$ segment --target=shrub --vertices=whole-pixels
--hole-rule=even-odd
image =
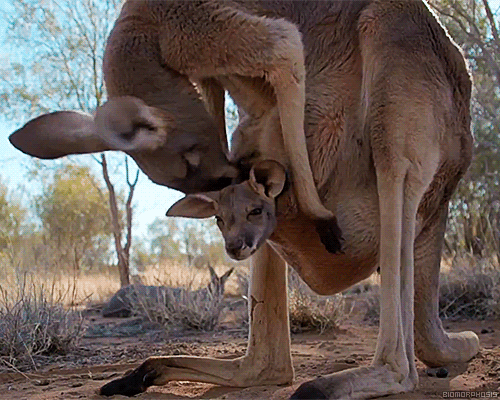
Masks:
[[[133,314],[140,316],[152,322],[159,323],[168,330],[174,327],[203,331],[213,331],[218,324],[220,314],[223,308],[223,295],[211,293],[207,291],[202,292],[188,288],[166,288],[157,297],[149,297],[137,295],[137,300],[132,303]]]
[[[443,268],[440,277],[440,293],[439,306],[441,318],[450,320],[495,318],[500,316],[500,271],[494,258],[479,258],[466,254],[462,256],[455,256],[449,268]],[[370,289],[358,291],[357,295],[366,305],[364,320],[374,324],[379,323],[380,308],[379,289],[378,285],[374,285]]]
[[[4,287],[0,286],[0,360],[6,367],[24,369],[37,368],[37,360],[42,357],[65,354],[71,350],[83,334],[81,314],[73,310],[67,310],[61,305],[67,293],[60,293],[56,295],[53,290],[48,290],[33,283],[28,284],[25,278],[14,291],[9,291]]]
[[[155,290],[133,290],[129,302],[132,307],[132,313],[144,317],[149,321],[161,323],[165,328],[179,327],[203,331],[212,331],[218,324],[220,315],[224,307],[224,293],[226,281],[232,272],[232,269],[219,277],[209,265],[211,280],[208,286],[194,290],[192,283],[185,288],[175,288],[167,286],[152,287],[144,286],[142,288],[151,288]]]
[[[331,296],[320,296],[313,293],[301,279],[295,271],[289,268],[289,287],[288,294],[290,327],[292,332],[297,333],[307,331],[316,331],[321,333],[338,327],[341,322],[347,317],[350,312],[346,310],[345,298],[342,294],[338,294]]]
[[[455,257],[449,272],[443,272],[440,276],[440,316],[445,319],[455,320],[460,319],[483,319],[496,317],[500,317],[500,270],[491,259],[478,259],[468,255],[461,257]]]

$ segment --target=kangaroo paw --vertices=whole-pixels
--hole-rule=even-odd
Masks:
[[[111,381],[100,388],[100,395],[109,396],[118,394],[130,397],[146,391],[148,387],[153,385],[154,380],[159,374],[153,369],[152,369],[145,363],[134,370],[126,374],[121,378]]]
[[[328,220],[317,220],[315,224],[316,226],[316,230],[320,237],[321,242],[325,247],[328,252],[334,254],[338,253],[342,253],[342,248],[343,240],[342,233],[337,223],[337,219],[335,217]]]

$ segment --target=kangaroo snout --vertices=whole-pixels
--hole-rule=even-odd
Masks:
[[[251,240],[250,241],[242,238],[236,238],[226,242],[226,246],[225,246],[227,254],[233,259],[238,260],[242,260],[247,258],[252,255],[255,249]]]
[[[227,242],[225,247],[227,252],[232,258],[237,258],[232,256],[238,256],[240,252],[248,247],[241,238],[238,238]]]

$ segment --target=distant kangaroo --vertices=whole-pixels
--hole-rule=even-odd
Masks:
[[[232,268],[219,277],[211,266],[208,266],[211,278],[207,287],[192,291],[188,291],[183,288],[175,288],[164,286],[152,286],[136,284],[128,285],[121,288],[115,293],[102,310],[103,317],[129,317],[141,301],[146,302],[150,301],[154,302],[171,301],[180,300],[183,296],[188,295],[200,301],[212,301],[221,299],[224,293],[225,283],[233,271]]]

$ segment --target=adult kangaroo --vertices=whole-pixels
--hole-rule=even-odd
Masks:
[[[380,332],[372,366],[352,369],[322,377],[302,385],[291,398],[298,399],[366,398],[414,390],[418,382],[414,355],[432,367],[470,360],[479,350],[479,338],[472,332],[446,333],[438,316],[438,285],[441,250],[450,196],[470,163],[472,142],[469,111],[471,83],[462,55],[424,4],[419,1],[328,1],[322,2],[267,2],[251,3],[260,13],[293,21],[303,34],[307,74],[306,85],[305,129],[311,161],[321,200],[337,217],[344,241],[342,253],[332,254],[326,251],[315,234],[313,221],[298,208],[285,169],[274,160],[284,149],[279,132],[280,126],[274,97],[261,82],[223,77],[244,114],[234,140],[234,157],[251,167],[248,180],[221,190],[187,196],[169,210],[168,215],[203,217],[216,215],[230,255],[238,260],[253,255],[249,298],[250,324],[249,344],[246,355],[233,361],[188,357],[168,357],[150,358],[133,372],[104,386],[102,394],[136,393],[174,379],[194,380],[236,386],[289,383],[293,380],[286,298],[286,263],[295,268],[312,289],[322,294],[336,293],[367,277],[380,265],[381,271],[381,309]],[[254,95],[247,98],[237,91],[238,87],[252,88]],[[257,134],[264,129],[271,133],[264,137]]]
[[[264,2],[255,9],[244,1],[206,0],[197,1],[173,0],[127,0],[124,5],[108,40],[104,57],[104,76],[110,100],[97,110],[95,116],[69,111],[48,114],[33,120],[9,137],[12,143],[27,154],[42,158],[55,158],[69,154],[119,150],[127,152],[153,181],[188,193],[221,188],[229,184],[237,171],[226,160],[227,144],[224,111],[224,87],[218,76],[233,76],[262,79],[273,93],[278,109],[286,151],[295,156],[289,158],[299,202],[304,212],[318,221],[319,232],[327,246],[331,237],[326,220],[335,226],[334,215],[320,203],[309,161],[304,133],[305,74],[303,46],[298,28],[294,23],[283,18],[265,17],[267,6]]]
[[[321,293],[333,293],[359,281],[380,265],[382,278],[381,329],[373,366],[323,377],[301,387],[293,398],[363,398],[412,390],[417,383],[413,345],[418,357],[432,366],[470,359],[478,351],[478,339],[471,331],[453,335],[444,331],[437,312],[438,269],[449,198],[470,162],[472,141],[469,126],[470,80],[461,54],[422,1],[360,0],[326,1],[192,1],[128,0],[108,44],[105,73],[111,100],[94,117],[76,118],[74,114],[65,114],[74,125],[68,140],[61,139],[64,130],[38,119],[13,135],[12,142],[35,156],[39,145],[51,158],[73,152],[91,152],[112,148],[127,151],[154,181],[189,192],[216,189],[221,179],[235,174],[218,171],[224,151],[222,87],[228,89],[242,114],[237,159],[254,167],[260,159],[274,159],[289,168],[301,210],[297,210],[290,191],[282,193],[280,174],[257,173],[243,184],[253,182],[260,200],[265,199],[270,207],[262,217],[273,214],[276,197],[278,202],[276,226],[268,240],[257,244],[252,263],[249,310],[251,318],[247,355],[230,361],[195,357],[152,357],[131,373],[102,387],[101,393],[133,395],[172,380],[193,380],[240,387],[267,384],[285,384],[293,381],[286,297],[286,262],[295,267],[310,286]],[[343,252],[328,253],[315,233],[316,218],[329,219],[334,210],[344,237]],[[299,171],[309,165],[299,147],[303,122],[315,185],[328,210],[321,211],[321,201],[302,201],[316,190],[303,184],[313,182]],[[196,196],[207,217],[215,206],[228,211],[219,192]],[[263,127],[272,133],[259,135],[256,149],[264,154],[252,154],[251,131],[262,132]],[[195,81],[210,113],[205,111],[189,79]],[[212,138],[215,130],[223,140],[206,140],[201,147],[199,138]],[[245,217],[259,217],[257,207],[251,208]],[[212,148],[217,158],[211,163],[207,155]],[[231,185],[223,194],[239,189]],[[230,253],[245,249],[234,245]],[[221,223],[232,225],[220,214]],[[42,143],[35,137],[41,131]]]

